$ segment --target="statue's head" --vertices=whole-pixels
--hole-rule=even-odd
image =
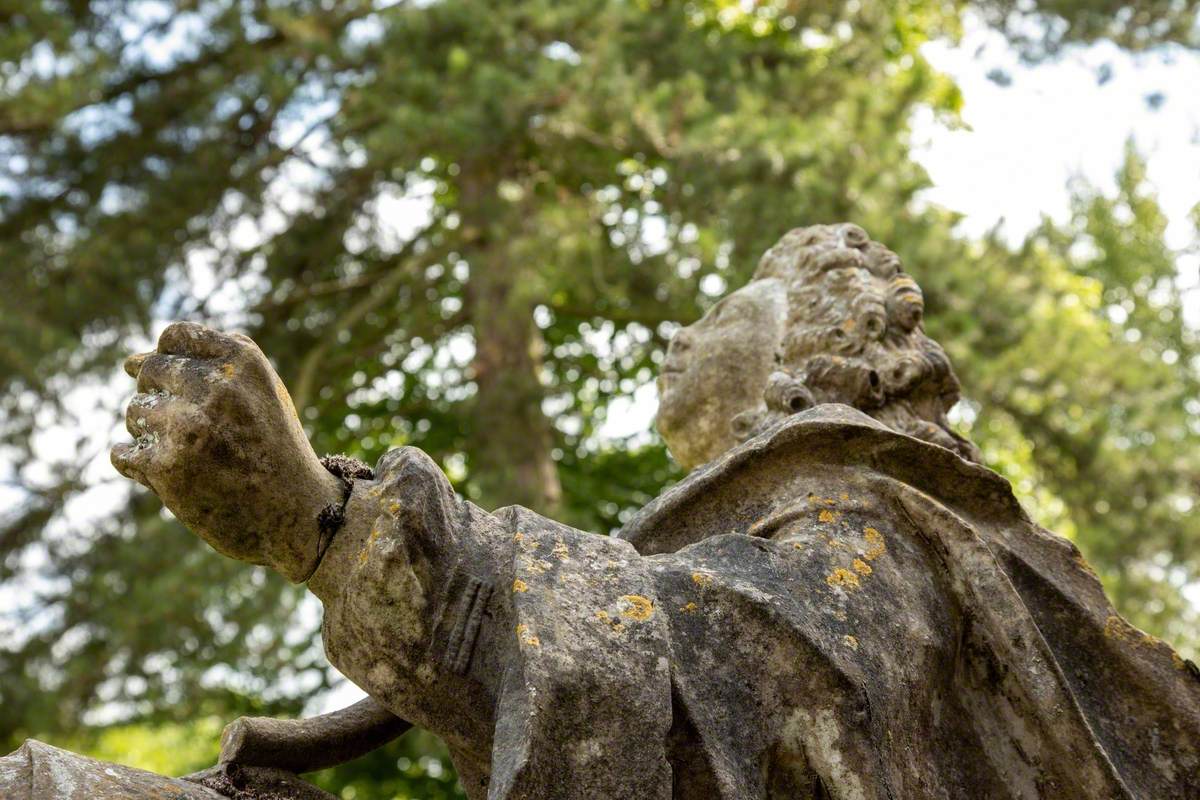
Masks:
[[[856,225],[815,225],[790,231],[763,256],[751,282],[719,301],[700,321],[678,331],[671,341],[659,380],[660,402],[657,426],[677,460],[688,468],[704,463],[792,414],[821,403],[841,403],[852,406],[899,431],[948,448],[971,460],[979,459],[975,446],[952,431],[945,416],[960,397],[960,387],[942,348],[923,333],[923,296],[914,279],[902,272],[899,258]]]

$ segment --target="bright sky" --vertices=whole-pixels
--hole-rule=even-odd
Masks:
[[[964,92],[966,130],[949,130],[926,117],[915,119],[918,156],[935,183],[924,199],[964,213],[963,234],[977,235],[1004,219],[1006,233],[1014,240],[1037,224],[1042,213],[1061,219],[1067,213],[1067,181],[1078,176],[1109,190],[1130,135],[1149,160],[1149,174],[1171,219],[1170,243],[1178,248],[1188,244],[1187,214],[1200,200],[1200,76],[1200,56],[1184,52],[1133,57],[1105,44],[1075,51],[1055,63],[1024,67],[999,35],[973,25],[961,45],[930,44],[925,52],[935,66],[956,79]],[[87,475],[98,487],[72,503],[67,526],[110,512],[124,497],[125,482],[115,481],[106,457],[108,411],[97,410],[98,405],[117,407],[132,390],[131,382],[114,383],[80,393],[78,407],[98,454]],[[652,383],[612,409],[602,432],[613,437],[648,432],[657,402]],[[319,710],[341,706],[362,695],[351,685],[324,699]],[[1197,258],[1181,258],[1181,285],[1200,287]],[[78,432],[60,429],[46,437],[45,452],[52,452]],[[1012,75],[1012,85],[1002,87],[985,77],[996,66]],[[0,605],[9,606],[22,591],[12,584],[0,587]],[[1192,293],[1191,322],[1200,326],[1200,290]],[[1103,64],[1111,65],[1112,77],[1101,86],[1096,75]],[[0,486],[0,508],[18,499]],[[1146,99],[1157,91],[1165,97],[1157,110]],[[11,472],[0,455],[0,479]]]
[[[1016,242],[1039,223],[1042,215],[1065,220],[1069,204],[1068,182],[1081,178],[1109,193],[1115,190],[1114,177],[1123,160],[1125,143],[1131,136],[1148,161],[1148,174],[1171,221],[1167,241],[1177,249],[1189,245],[1192,234],[1187,217],[1200,198],[1200,55],[1183,51],[1132,56],[1107,43],[1078,49],[1055,62],[1025,67],[1001,35],[979,24],[968,24],[964,39],[957,47],[940,42],[928,44],[923,52],[934,66],[954,78],[964,92],[963,129],[951,130],[924,113],[914,120],[915,153],[935,184],[922,199],[965,214],[960,233],[976,237],[1002,221],[1007,239]],[[621,437],[650,430],[656,406],[655,387],[647,384],[634,398],[614,404],[602,433]],[[1188,321],[1200,328],[1200,257],[1193,255],[1180,259],[1180,283],[1188,290]],[[1013,79],[1009,86],[1000,86],[986,76],[999,67]],[[1111,78],[1101,85],[1097,76],[1105,63],[1111,68]],[[1164,100],[1155,111],[1146,99],[1159,92]]]
[[[955,131],[920,123],[916,135],[926,143],[920,157],[935,183],[928,200],[968,214],[963,231],[977,235],[1002,218],[1014,235],[1035,227],[1044,212],[1061,219],[1067,209],[1067,181],[1080,176],[1108,191],[1115,188],[1113,177],[1122,159],[1125,141],[1131,136],[1149,160],[1149,174],[1172,221],[1170,243],[1176,247],[1188,244],[1187,214],[1200,200],[1200,56],[1180,50],[1134,57],[1106,43],[1079,50],[1055,63],[1024,67],[999,34],[974,25],[957,48],[940,43],[929,44],[924,52],[935,67],[953,76],[965,97],[964,119],[970,130]],[[997,66],[1012,76],[1012,84],[1003,88],[986,77]],[[1105,64],[1111,68],[1111,78],[1101,85],[1097,76]],[[1157,111],[1146,100],[1157,92],[1163,96]]]

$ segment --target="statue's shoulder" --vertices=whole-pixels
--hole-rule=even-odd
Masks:
[[[950,507],[991,516],[1022,519],[1026,518],[1007,480],[983,466],[965,460],[953,451],[894,431],[856,409],[841,404],[824,404],[794,415],[694,471],[642,509],[618,534],[644,554],[672,552],[716,533],[747,532],[750,525],[783,506],[813,494],[823,496],[889,494],[901,485],[931,496]]]

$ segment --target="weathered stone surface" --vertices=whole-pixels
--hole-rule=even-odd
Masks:
[[[253,767],[223,766],[182,778],[170,778],[153,773],[83,756],[31,739],[15,752],[0,759],[0,800],[335,800],[334,796],[285,771]]]
[[[287,390],[260,349],[245,335],[221,333],[188,321],[169,325],[160,336],[157,352],[131,356],[125,370],[136,379],[138,392],[126,410],[126,428],[135,441],[113,447],[110,460],[119,472],[153,490],[182,522],[220,553],[246,562],[269,566],[296,583],[308,579],[325,544],[318,521],[323,509],[342,505],[344,482],[324,468],[306,438]]]
[[[641,512],[621,533],[655,563],[661,604],[670,615],[676,714],[691,720],[719,791],[687,797],[862,797],[1133,798],[1200,797],[1200,674],[1166,645],[1133,629],[1117,615],[1073,544],[1031,524],[1002,478],[941,448],[903,436],[845,406],[823,405],[801,413],[697,471]]]
[[[372,698],[368,697],[350,706],[334,712],[300,720],[287,720],[259,717],[242,717],[226,726],[222,734],[219,763],[253,767],[269,767],[297,773],[314,771],[341,764],[361,756],[393,740],[412,727],[394,715]]]
[[[223,800],[223,795],[197,784],[181,779],[166,778],[152,773],[85,757],[33,740],[27,740],[17,751],[0,759],[0,798],[7,800],[154,800],[169,798],[173,800]]]
[[[174,393],[161,414],[129,425],[145,441],[138,452],[116,451],[114,462],[152,488],[218,550],[304,578],[325,606],[324,639],[329,659],[385,709],[445,737],[470,798],[505,798],[837,798],[1200,798],[1200,671],[1119,618],[1073,545],[1031,524],[1003,479],[977,464],[977,451],[945,421],[959,388],[943,351],[921,331],[921,293],[889,251],[852,225],[793,230],[765,255],[753,283],[729,296],[671,344],[663,373],[660,428],[678,459],[701,467],[641,512],[615,539],[586,534],[516,507],[489,513],[459,498],[432,459],[412,447],[394,451],[350,483],[308,480],[289,490],[272,473],[304,478],[318,461],[298,438],[278,383],[251,342],[204,329],[179,329],[159,347],[172,357],[134,362],[140,388]],[[334,535],[316,523],[318,517],[343,521]],[[354,713],[334,716],[354,728]],[[281,741],[305,724],[289,723]]]

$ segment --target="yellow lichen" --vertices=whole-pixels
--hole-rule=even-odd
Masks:
[[[599,610],[595,612],[595,616],[602,621],[607,622],[610,618],[610,616],[606,610]]]
[[[524,560],[524,566],[526,570],[532,574],[538,575],[542,574],[553,565],[548,562],[527,556]]]
[[[560,560],[567,560],[570,552],[564,542],[559,541],[554,546],[552,550],[553,554]]]
[[[621,611],[622,616],[638,621],[645,621],[649,619],[653,616],[653,603],[647,598],[640,595],[625,595],[621,597],[629,606]]]
[[[683,613],[693,613],[699,608],[695,602],[689,602],[680,609]]]
[[[848,501],[850,498],[848,493],[841,493],[840,497],[842,501]]]
[[[871,566],[861,559],[854,559],[852,565],[855,571],[864,576],[869,575],[873,572]]]
[[[528,585],[524,581],[518,578],[513,581],[513,591],[517,593],[523,593],[528,591]]]
[[[393,502],[389,504],[388,508],[388,512],[394,515],[398,513],[400,509],[400,504],[397,502]]]
[[[858,575],[846,569],[838,567],[834,569],[826,578],[826,583],[833,587],[857,588],[861,584]]]
[[[867,548],[863,555],[864,560],[871,561],[886,553],[886,545],[882,534],[876,529],[872,527],[866,527],[864,532]]]
[[[289,411],[293,418],[299,419],[298,413],[288,391],[281,380],[276,379],[275,384],[275,393],[282,407]],[[230,371],[224,373],[227,378],[233,378],[232,365],[226,365],[230,367]]]
[[[221,370],[223,374],[226,378],[233,378],[236,373],[236,369],[232,363],[226,363],[222,365]]]
[[[846,634],[848,635],[843,636],[843,643],[851,649],[857,652],[859,645],[857,638],[852,635]]]
[[[524,624],[517,624],[516,631],[519,641],[527,646],[540,647],[540,641],[537,636],[531,635],[528,631],[528,626]]]
[[[837,521],[839,514],[835,512],[824,509],[819,512],[818,518],[821,523],[829,524]]]
[[[1168,644],[1159,639],[1136,628],[1118,615],[1111,615],[1106,618],[1104,629],[1104,633],[1106,637],[1129,643],[1134,646],[1155,649],[1161,648],[1164,652],[1169,652],[1176,667],[1182,669],[1186,667],[1181,658]]]
[[[1117,615],[1111,615],[1107,617],[1104,627],[1104,635],[1109,638],[1113,638],[1119,640],[1123,640],[1127,639],[1132,629],[1130,625]]]
[[[794,549],[799,550],[803,550],[804,548],[804,544],[800,542],[793,542],[792,545]]]
[[[376,529],[372,529],[365,544],[359,554],[359,564],[365,564],[369,557],[369,551],[380,536],[380,531]]]
[[[704,587],[712,584],[714,578],[710,575],[702,572],[693,572],[691,578],[696,585]]]
[[[518,543],[523,542],[524,536],[521,532],[516,532],[513,537],[513,542]]]

